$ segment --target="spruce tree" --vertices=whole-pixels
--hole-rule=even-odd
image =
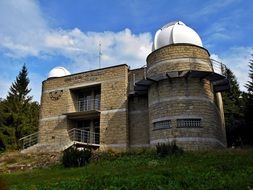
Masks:
[[[253,145],[253,55],[252,53],[251,58],[249,61],[249,80],[245,86],[247,90],[247,100],[245,116],[246,120],[247,128],[247,135],[248,143],[252,145]]]
[[[7,148],[17,148],[19,144],[19,139],[24,136],[32,133],[36,131],[38,127],[39,107],[38,103],[34,102],[31,102],[32,98],[28,93],[32,90],[28,88],[28,86],[30,81],[28,77],[28,73],[27,69],[24,64],[16,79],[12,84],[8,93],[7,98],[4,102],[3,110],[4,120],[3,127],[2,125],[1,129],[6,136],[7,140],[5,141]]]
[[[247,89],[248,93],[251,97],[252,99],[253,93],[253,54],[250,56],[252,57],[249,62],[249,77],[250,79],[245,86]]]
[[[231,70],[227,68],[226,69],[226,74],[228,81],[229,79],[230,86],[230,90],[226,91],[222,93],[224,108],[225,121],[227,137],[228,146],[237,145],[242,143],[242,138],[239,131],[242,126],[243,122],[243,118],[244,116],[242,110],[242,106],[241,91],[240,91],[238,82],[235,76]]]
[[[18,76],[16,78],[15,82],[12,83],[12,86],[11,86],[7,96],[7,100],[14,99],[18,101],[18,102],[22,102],[22,103],[30,101],[33,98],[29,96],[28,95],[31,90],[32,89],[28,89],[28,86],[30,81],[28,77],[28,72],[26,67],[25,64],[24,64],[21,71],[20,71]]]

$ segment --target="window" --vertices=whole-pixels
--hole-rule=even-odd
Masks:
[[[191,118],[187,119],[177,119],[177,127],[182,128],[196,128],[201,127],[201,119],[194,118]]]
[[[169,120],[165,120],[163,121],[159,121],[154,123],[154,129],[152,130],[166,129],[171,128],[171,121]]]

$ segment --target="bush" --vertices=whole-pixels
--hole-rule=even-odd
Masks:
[[[162,143],[158,143],[156,146],[156,152],[159,157],[163,157],[171,155],[180,154],[184,153],[183,152],[182,148],[181,148],[177,146],[175,141],[171,141],[173,142]]]
[[[64,167],[77,167],[84,166],[87,162],[88,164],[90,157],[91,159],[91,150],[89,149],[78,150],[77,148],[73,147],[70,148],[65,150],[63,153],[62,164],[63,162]]]

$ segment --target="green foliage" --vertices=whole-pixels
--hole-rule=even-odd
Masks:
[[[242,93],[239,88],[239,85],[235,76],[231,70],[227,68],[226,70],[226,74],[228,81],[229,79],[230,86],[230,90],[222,93],[224,107],[224,111],[226,128],[228,146],[241,145],[243,142],[243,138],[240,131],[243,127],[245,122],[244,119],[244,100],[242,97]]]
[[[253,55],[252,53],[251,58],[249,62],[249,77],[250,79],[245,86],[247,89],[249,94],[253,95]]]
[[[20,71],[18,76],[16,77],[16,81],[12,83],[12,85],[10,88],[9,92],[7,96],[7,100],[17,100],[17,102],[26,103],[24,102],[28,102],[33,98],[27,95],[31,90],[32,89],[28,89],[28,85],[30,81],[28,77],[27,78],[28,74],[27,68],[24,64],[21,71]]]
[[[227,107],[224,107],[224,113],[226,114],[231,113],[239,115],[243,114],[240,109],[241,101],[240,99],[241,93],[237,79],[231,70],[227,68],[226,70],[226,74],[228,81],[229,79],[230,86],[230,90],[222,93],[224,104]]]
[[[179,147],[177,146],[175,141],[171,141],[173,142],[162,143],[158,143],[156,146],[156,151],[158,156],[161,157],[169,156],[178,154],[182,154],[183,152],[183,150]]]
[[[121,154],[119,153],[114,152],[109,150],[110,151],[100,151],[92,152],[91,159],[89,159],[93,162],[97,162],[105,160],[110,161],[114,160],[121,156]]]
[[[77,148],[73,147],[70,148],[65,150],[63,154],[62,162],[65,168],[66,167],[77,167],[84,166],[87,162],[88,164],[90,157],[91,159],[91,150],[87,149],[79,150]]]
[[[125,151],[127,152],[116,152],[111,150],[105,151],[96,151],[92,152],[92,155],[90,161],[94,163],[94,162],[107,161],[112,161],[125,156],[133,157],[141,155],[143,156],[152,157],[156,156],[155,150],[151,148],[134,148],[136,149],[132,149]]]
[[[11,86],[8,94],[6,100],[0,100],[0,150],[11,149],[15,149],[19,148],[19,139],[24,136],[32,133],[38,131],[39,115],[39,104],[36,102],[32,102],[32,97],[28,95],[31,90],[32,89],[28,89],[29,80],[28,76],[28,72],[25,65],[24,65],[15,80]]]
[[[178,190],[187,189],[201,190],[206,189],[227,189],[231,190],[244,189],[249,189],[253,187],[253,149],[247,150],[227,150],[212,152],[186,152],[181,156],[176,156],[166,157],[162,159],[155,157],[145,155],[127,156],[126,155],[110,161],[104,160],[94,163],[90,162],[87,166],[78,168],[71,168],[55,167],[46,169],[34,170],[27,172],[22,172],[10,174],[0,174],[0,178],[4,179],[7,187],[9,184],[9,189],[44,189],[89,189],[93,190],[108,189],[125,189],[134,190],[139,189],[143,190],[154,189]]]
[[[234,146],[253,145],[253,87],[253,59],[250,59],[249,66],[250,70],[249,71],[249,77],[250,79],[245,86],[249,92],[240,92],[238,83],[236,78],[232,71],[228,69],[226,71],[228,80],[229,80],[231,88],[229,91],[222,93],[224,106],[224,110],[227,138],[228,146]]]
[[[246,101],[246,104],[245,114],[247,129],[247,133],[246,138],[247,136],[248,144],[249,144],[253,145],[253,53],[249,62],[249,80],[245,86],[247,89],[247,94],[245,95],[247,103]]]

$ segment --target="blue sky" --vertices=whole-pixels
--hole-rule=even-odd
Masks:
[[[72,73],[85,71],[98,68],[98,44],[102,43],[102,67],[126,63],[132,68],[144,66],[146,57],[151,51],[153,37],[156,30],[169,22],[179,20],[195,30],[200,36],[204,45],[209,51],[212,57],[226,64],[235,74],[240,84],[240,89],[245,90],[244,85],[248,78],[248,63],[253,50],[253,21],[253,2],[242,0],[179,0],[175,1],[163,0],[126,0],[122,1],[110,0],[29,0],[0,0],[0,97],[5,97],[11,84],[15,79],[24,63],[28,66],[31,92],[35,100],[40,101],[42,81],[46,79],[49,71],[56,66],[64,66]]]

